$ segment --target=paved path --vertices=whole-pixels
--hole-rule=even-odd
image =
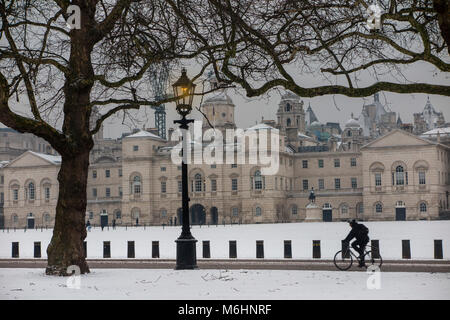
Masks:
[[[316,270],[339,271],[334,265],[332,260],[286,260],[260,259],[256,260],[236,259],[198,259],[197,264],[200,269],[257,269],[280,270]],[[112,268],[158,269],[175,269],[175,259],[87,259],[90,268]],[[450,273],[450,260],[389,260],[382,263],[381,271],[398,272],[433,272]],[[0,268],[45,268],[47,263],[46,259],[0,259]],[[364,271],[367,269],[361,269],[354,265],[351,270],[356,271]]]

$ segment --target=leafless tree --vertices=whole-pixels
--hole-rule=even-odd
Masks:
[[[418,63],[427,63],[440,73],[448,72],[450,67],[448,53],[449,33],[448,0],[379,0],[378,4],[382,7],[381,30],[367,29],[367,2],[362,0],[125,0],[0,0],[0,122],[20,132],[29,132],[46,139],[63,158],[58,176],[59,192],[53,237],[47,250],[48,260],[47,274],[65,275],[68,265],[78,265],[83,273],[90,271],[84,257],[86,193],[89,154],[93,146],[93,135],[100,130],[102,122],[116,114],[173,101],[171,97],[158,101],[151,94],[145,75],[154,65],[192,60],[201,67],[196,79],[211,65],[220,83],[240,85],[249,97],[262,95],[274,88],[283,87],[305,97],[333,94],[341,94],[353,97],[365,97],[382,90],[400,93],[422,92],[450,96],[449,85],[428,82],[417,83],[406,80],[402,72]],[[307,73],[325,78],[331,84],[311,87],[303,82],[301,75]],[[80,9],[80,26],[68,28],[66,24],[73,18],[72,4]],[[29,113],[21,114],[16,109],[17,101],[29,107]],[[365,78],[374,79],[369,86],[360,86]],[[92,115],[95,109],[102,115],[93,122]],[[392,78],[398,77],[398,81],[384,80],[385,73]]]

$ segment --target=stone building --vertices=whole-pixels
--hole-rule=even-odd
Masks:
[[[431,103],[428,96],[424,110],[420,113],[414,113],[414,132],[417,134],[421,134],[425,132],[433,129],[438,128],[445,124],[445,120],[442,112],[437,112]]]
[[[296,95],[288,94],[282,97],[277,114],[277,121],[266,120],[246,130],[246,132],[267,132],[270,137],[275,128],[279,130],[279,168],[275,175],[263,175],[263,166],[247,163],[215,163],[189,164],[189,189],[191,220],[194,224],[301,222],[305,220],[309,191],[314,188],[317,205],[321,208],[323,221],[339,221],[354,218],[365,220],[403,220],[438,219],[449,207],[448,195],[450,188],[450,142],[432,133],[420,137],[405,131],[393,128],[369,142],[358,119],[349,119],[338,136],[331,135],[325,142],[308,135],[303,104]],[[172,161],[171,154],[179,141],[166,141],[148,130],[138,130],[117,140],[96,138],[96,144],[91,154],[87,193],[88,203],[86,217],[93,224],[111,224],[114,218],[117,225],[144,224],[162,225],[181,223],[181,166]],[[28,150],[9,161],[0,163],[0,192],[3,205],[3,224],[7,227],[52,226],[58,191],[57,173],[59,169],[60,157]],[[234,115],[235,106],[225,91],[206,97],[202,109],[214,128],[221,131],[235,128]],[[193,152],[206,150],[209,144],[191,140]],[[239,141],[231,144],[224,142],[225,148],[240,147]],[[254,147],[246,143],[246,152]],[[203,131],[210,129],[210,124],[203,126]]]

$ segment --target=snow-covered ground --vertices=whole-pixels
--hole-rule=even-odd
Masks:
[[[292,240],[292,259],[312,259],[312,240],[321,240],[321,252],[323,260],[333,258],[336,251],[340,250],[341,242],[350,230],[348,224],[343,222],[332,223],[301,223],[218,226],[193,226],[192,233],[197,240],[197,257],[202,258],[202,240],[209,240],[211,248],[211,258],[228,258],[230,240],[237,240],[237,258],[249,258],[254,259],[256,255],[256,240],[264,240],[264,250],[265,258],[282,259],[284,255],[284,240]],[[450,221],[410,221],[402,222],[392,221],[390,222],[363,222],[370,230],[370,238],[380,240],[380,253],[384,259],[402,259],[402,240],[410,240],[412,259],[434,259],[434,239],[443,240],[443,259],[450,259]],[[160,258],[175,258],[176,248],[174,240],[180,235],[181,227],[148,227],[128,228],[104,229],[96,228],[87,233],[87,258],[103,258],[103,241],[111,241],[111,258],[127,258],[127,241],[135,241],[136,258],[151,258],[152,241],[159,241],[160,249]],[[11,258],[11,242],[20,242],[20,258],[33,258],[34,241],[40,241],[42,248],[42,257],[46,259],[46,250],[52,235],[52,230],[27,230],[25,233],[23,229],[15,232],[0,231],[0,258]]]
[[[67,287],[68,278],[44,276],[44,269],[0,269],[0,300],[15,299],[149,299],[165,300],[186,299],[192,300],[227,299],[237,300],[242,299],[254,300],[265,299],[271,300],[306,299],[450,299],[450,273],[380,273],[379,289],[368,289],[367,282],[369,275],[364,272],[295,271],[265,270],[193,270],[188,271],[127,269],[94,269],[90,274],[81,276],[79,289]]]

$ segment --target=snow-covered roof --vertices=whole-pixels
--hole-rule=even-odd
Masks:
[[[356,119],[350,118],[352,119],[350,119],[346,122],[345,127],[360,127],[360,125]]]
[[[298,137],[304,139],[313,139],[313,138],[307,135],[300,133],[298,133]]]
[[[436,128],[426,132],[421,135],[421,137],[433,137],[437,136],[438,132],[441,136],[444,135],[450,135],[450,127],[445,127],[447,128]]]
[[[227,93],[223,90],[224,91],[220,91],[217,93],[213,93],[206,98],[204,102],[205,103],[218,103],[231,104],[232,106],[233,102],[232,99],[229,97]]]
[[[27,151],[30,153],[54,164],[58,164],[58,166],[61,162],[61,156],[57,156],[46,154],[36,152],[32,151]]]
[[[10,162],[8,161],[0,161],[0,168],[4,167],[5,166]]]
[[[315,121],[311,123],[310,126],[321,126],[322,125],[319,121]]]
[[[247,129],[248,130],[269,130],[274,129],[273,127],[263,123],[259,123],[261,124],[258,124]]]
[[[296,100],[296,101],[300,99],[301,98],[297,95],[291,92],[287,91],[286,93],[281,96],[281,100]]]
[[[125,138],[140,138],[144,137],[156,139],[162,140],[162,138],[154,134],[144,130],[140,130],[140,131],[134,134],[128,136]]]

